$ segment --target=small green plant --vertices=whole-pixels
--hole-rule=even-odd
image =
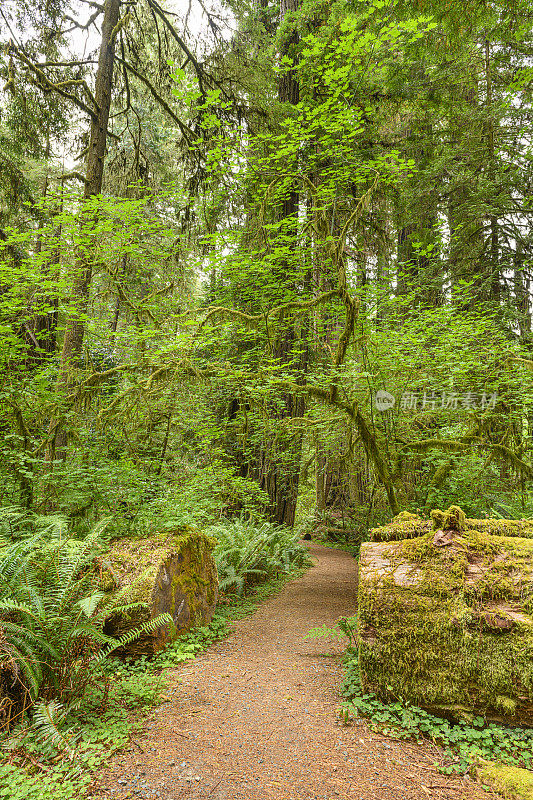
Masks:
[[[357,622],[357,614],[350,617],[342,617],[336,622],[335,626],[331,627],[324,625],[311,629],[304,638],[319,638],[328,637],[336,639],[346,639],[349,652],[353,652],[356,644],[357,636],[356,626]]]
[[[512,766],[533,768],[533,729],[510,727],[488,723],[481,715],[473,715],[466,722],[451,722],[412,705],[401,697],[390,703],[385,703],[372,694],[362,692],[357,663],[352,651],[348,651],[345,663],[345,678],[342,692],[346,700],[341,709],[341,718],[347,724],[352,717],[363,716],[381,732],[396,738],[428,738],[444,748],[444,761],[438,768],[445,774],[468,772],[478,758],[499,761]]]

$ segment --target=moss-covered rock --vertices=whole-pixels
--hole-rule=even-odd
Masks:
[[[476,777],[480,782],[488,785],[493,789],[500,793],[506,800],[533,800],[533,772],[528,770],[487,761],[480,761],[476,771]]]
[[[166,612],[172,616],[173,623],[158,628],[154,633],[140,638],[127,647],[130,653],[155,652],[180,635],[195,627],[206,624],[211,620],[218,597],[218,574],[212,554],[215,542],[201,532],[189,527],[183,528],[143,540],[123,539],[113,542],[101,572],[100,587],[105,591],[120,592],[121,604],[144,603],[144,607],[133,611],[127,616],[112,615],[106,625],[106,631],[116,636],[135,626]]]
[[[434,515],[434,521],[449,527],[428,529],[424,534],[410,540],[362,544],[359,568],[359,659],[363,688],[385,699],[400,696],[420,706],[462,712],[480,711],[494,718],[514,721],[533,722],[533,540],[509,536],[499,536],[467,526],[462,530],[463,517],[454,509]]]

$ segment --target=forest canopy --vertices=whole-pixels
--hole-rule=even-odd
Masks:
[[[446,4],[372,0],[282,0],[280,7],[262,2],[193,3],[185,10],[156,0],[34,3],[12,0],[0,10],[0,343],[1,505],[24,514],[62,514],[82,534],[105,515],[115,533],[146,531],[172,519],[205,524],[236,515],[299,526],[316,517],[342,523],[355,536],[398,513],[460,504],[469,516],[531,516],[532,355],[531,350],[531,7],[521,2]]]

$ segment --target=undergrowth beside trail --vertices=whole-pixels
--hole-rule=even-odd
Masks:
[[[217,617],[208,625],[197,629],[177,641],[153,658],[144,657],[131,662],[109,659],[100,669],[95,670],[91,686],[77,706],[66,709],[59,703],[48,703],[45,715],[21,725],[2,741],[3,757],[0,766],[0,797],[12,800],[66,800],[83,797],[90,784],[93,772],[101,766],[111,753],[127,745],[132,735],[142,728],[144,711],[160,703],[168,684],[168,677],[165,672],[186,660],[194,658],[196,654],[229,632],[227,621]]]
[[[430,740],[443,748],[443,753],[438,768],[444,774],[458,773],[463,774],[475,769],[479,759],[499,762],[514,767],[533,769],[533,728],[513,727],[488,722],[483,716],[474,714],[462,721],[450,721],[411,704],[400,696],[387,703],[379,699],[373,694],[364,692],[361,684],[357,656],[357,615],[347,618],[341,618],[332,629],[324,625],[308,632],[307,637],[312,638],[330,637],[348,642],[344,657],[344,679],[341,691],[344,701],[341,707],[341,720],[348,726],[354,718],[361,717],[366,719],[370,727],[382,734],[398,739]]]
[[[246,593],[252,586],[276,576],[310,564],[308,553],[300,541],[298,534],[286,526],[278,525],[265,521],[259,523],[242,517],[229,520],[220,521],[206,529],[206,533],[217,542],[213,554],[217,566],[220,590],[241,596]]]
[[[181,663],[194,657],[214,642],[228,635],[231,629],[229,623],[252,613],[262,601],[281,590],[288,581],[302,574],[309,566],[305,565],[289,569],[254,587],[243,597],[236,594],[224,595],[224,605],[220,606],[210,624],[199,628],[175,641],[154,657],[145,656],[130,662],[117,659],[109,659],[96,671],[91,685],[78,705],[67,709],[59,703],[47,704],[48,713],[11,731],[9,736],[0,734],[2,754],[0,758],[0,798],[7,800],[81,800],[90,790],[95,772],[105,764],[111,754],[127,746],[133,736],[141,731],[148,711],[166,700],[165,693],[171,680],[169,672]],[[179,680],[173,675],[172,682]]]
[[[370,727],[393,738],[402,739],[428,739],[443,748],[443,756],[438,766],[441,772],[447,774],[469,772],[480,758],[500,762],[511,766],[533,769],[533,729],[506,726],[488,722],[483,716],[473,714],[463,721],[450,721],[411,704],[400,696],[387,704],[372,694],[365,693],[361,687],[355,649],[349,646],[345,659],[345,675],[342,694],[345,699],[341,709],[341,716],[346,725],[354,718],[365,717]]]

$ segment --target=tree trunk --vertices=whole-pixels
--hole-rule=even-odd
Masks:
[[[115,49],[114,29],[118,23],[120,7],[120,0],[106,0],[102,28],[102,33],[95,87],[96,112],[91,122],[90,140],[87,158],[84,198],[86,200],[101,193],[113,80]],[[60,392],[68,388],[72,381],[72,372],[79,362],[82,350],[92,273],[92,258],[85,251],[78,254],[75,277],[72,289],[72,299],[75,310],[66,323],[56,388]],[[52,424],[55,433],[51,447],[51,461],[57,448],[63,451],[66,446],[66,435],[60,422],[54,420]],[[86,211],[82,211],[82,224],[87,225],[88,235],[92,224]]]
[[[485,71],[487,115],[487,128],[486,132],[488,156],[488,175],[493,187],[493,191],[496,191],[495,137],[495,127],[491,108],[493,100],[492,93],[492,81],[491,64],[490,43],[486,39],[485,46]],[[489,221],[490,226],[488,271],[486,292],[489,300],[499,303],[501,298],[501,280],[499,260],[499,235],[498,218],[493,214],[489,214]]]
[[[522,243],[518,240],[514,257],[513,274],[513,286],[520,330],[520,335],[521,341],[527,343],[531,341],[532,319],[530,302],[531,296],[531,291],[530,280],[525,269],[525,260]]]
[[[300,430],[284,430],[281,435],[275,434],[275,441],[269,442],[260,457],[260,486],[270,495],[270,517],[277,523],[293,527],[297,502],[303,434]],[[307,346],[291,321],[285,323],[280,319],[281,328],[273,349],[273,355],[282,365],[298,360],[295,379],[301,381],[307,366]],[[282,44],[280,55],[292,57],[293,66],[281,75],[278,87],[278,99],[293,106],[299,102],[299,85],[297,75],[297,54],[294,49],[300,39],[295,26]],[[290,242],[289,250],[295,251],[298,246],[298,214],[300,197],[297,188],[293,184],[286,193],[280,211],[280,220],[283,224],[282,233]],[[274,413],[279,420],[302,417],[305,410],[305,399],[293,393],[284,393]],[[296,288],[290,278],[291,265],[285,258],[277,265],[275,277],[278,282],[281,297],[288,288],[294,292]],[[282,24],[288,14],[297,11],[300,0],[280,0],[280,23]]]
[[[453,164],[450,168],[450,176],[451,187],[449,195],[448,220],[450,230],[449,269],[452,286],[463,292],[462,285],[471,283],[465,296],[459,298],[458,306],[468,310],[475,307],[478,302],[486,299],[486,290],[484,284],[484,252],[485,248],[483,219],[477,210],[475,198],[477,174],[480,166],[474,155],[482,149],[479,140],[484,135],[479,126],[471,121],[477,117],[478,93],[477,83],[474,77],[472,84],[463,87],[450,109],[450,136],[453,152],[460,154],[465,163]],[[453,176],[462,171],[468,176],[457,182]]]
[[[317,441],[316,448],[316,493],[315,514],[318,516],[324,512],[326,508],[326,490],[325,492],[326,478],[327,460],[323,449]]]

